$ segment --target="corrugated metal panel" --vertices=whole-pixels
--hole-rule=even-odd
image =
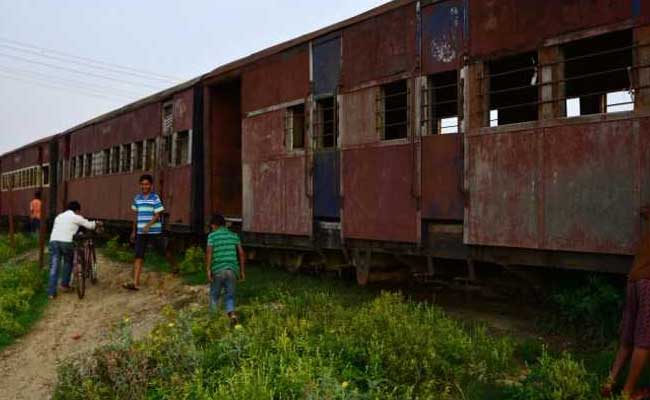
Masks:
[[[549,249],[624,254],[635,254],[640,222],[639,214],[638,161],[637,137],[631,120],[618,122],[590,124],[573,127],[567,126],[545,129],[542,167],[544,195],[544,247]]]
[[[511,51],[522,51],[537,48],[543,40],[560,34],[623,21],[632,17],[632,0],[575,0],[571,1],[561,0],[538,1],[520,0],[493,1],[477,0],[470,0],[469,6],[471,26],[471,55],[477,57]]]
[[[305,164],[305,158],[301,156],[285,158],[282,162],[283,188],[284,197],[282,202],[284,209],[284,233],[291,235],[311,236],[312,230],[312,219],[313,221],[311,201],[307,195],[305,185],[306,181],[305,176],[306,171]]]
[[[467,243],[472,244],[538,248],[538,204],[540,181],[537,167],[539,132],[534,130],[513,133],[473,136],[468,138],[468,149],[469,166],[467,171],[469,183],[469,212],[465,230]]]
[[[463,156],[462,151],[462,135],[455,134],[447,135],[431,135],[422,137],[422,218],[429,219],[452,220],[462,220],[464,215],[464,197],[462,191]]]
[[[191,165],[186,165],[181,167],[175,167],[161,172],[163,180],[164,197],[166,212],[169,214],[167,222],[173,224],[178,224],[189,225],[190,221],[191,197],[191,190],[190,186],[191,178]]]
[[[451,0],[426,6],[422,10],[422,69],[424,74],[429,74],[457,69],[462,60],[461,56],[464,50],[464,44],[467,19],[466,14],[465,0]]]
[[[392,145],[343,150],[342,169],[344,201],[343,210],[343,235],[347,238],[403,242],[417,242],[418,227],[416,201],[412,194],[413,180],[412,149],[411,145]]]
[[[374,143],[380,140],[376,128],[377,120],[376,116],[377,94],[377,88],[370,88],[341,95],[339,119],[340,117],[340,139],[342,148],[362,144]]]
[[[318,152],[314,154],[314,216],[317,218],[339,218],[340,214],[340,196],[339,192],[340,182],[340,168],[339,170],[340,160],[339,151],[335,150]]]
[[[469,217],[466,223],[466,242],[470,244],[534,248],[554,250],[634,255],[638,242],[641,175],[640,166],[645,162],[640,150],[643,144],[634,121],[624,120],[545,128],[537,130],[474,136],[468,138]]]
[[[340,33],[315,42],[314,41],[312,53],[313,67],[314,95],[333,94],[335,93],[339,84],[341,61],[341,40]]]
[[[242,131],[243,140],[242,145],[242,158],[245,162],[252,161],[267,160],[270,158],[282,156],[286,153],[285,145],[284,128],[283,129],[285,110],[279,110],[244,119]]]
[[[343,32],[343,56],[342,79],[344,88],[348,90],[363,83],[403,73],[410,73],[416,69],[416,32],[417,28],[415,4],[411,4],[346,28]]]
[[[242,78],[242,109],[244,113],[253,111],[294,100],[307,97],[310,90],[309,79],[309,46],[303,45],[260,61],[246,68]]]

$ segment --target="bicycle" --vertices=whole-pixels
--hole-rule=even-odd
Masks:
[[[75,282],[76,289],[79,299],[83,299],[85,295],[86,285],[86,280],[90,280],[93,285],[97,283],[97,261],[94,241],[92,235],[87,232],[82,234],[78,234],[75,238],[74,242],[73,265],[73,279]]]

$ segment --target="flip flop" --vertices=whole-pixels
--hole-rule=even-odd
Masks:
[[[133,291],[137,291],[140,289],[137,287],[132,283],[127,283],[129,284],[124,284],[121,286],[125,289]]]

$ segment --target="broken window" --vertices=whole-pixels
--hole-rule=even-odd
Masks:
[[[121,171],[124,172],[130,172],[131,170],[132,158],[132,146],[131,144],[127,144],[122,146],[122,153]]]
[[[50,168],[49,164],[45,164],[47,165],[43,165],[42,170],[42,182],[43,186],[49,186],[50,182]]]
[[[71,157],[69,165],[68,177],[68,180],[74,179],[76,171],[76,165],[77,161],[76,157]]]
[[[293,106],[286,109],[284,128],[285,126],[285,141],[286,145],[289,150],[296,149],[300,149],[304,148],[305,120],[305,107],[304,103],[299,105]]]
[[[102,175],[106,175],[110,174],[111,168],[110,162],[111,156],[111,150],[106,148],[103,152],[102,159]]]
[[[85,169],[84,176],[88,177],[92,176],[93,172],[93,155],[91,154],[86,154],[85,156],[85,160],[86,160],[84,164]]]
[[[190,142],[190,138],[189,131],[184,131],[176,134],[175,158],[174,163],[176,165],[183,165],[188,164],[189,160]]]
[[[85,170],[84,167],[84,156],[82,155],[77,157],[77,159],[75,175],[76,178],[80,178],[83,177],[83,174]]]
[[[161,157],[164,166],[173,166],[173,136],[167,136],[162,138],[163,143],[162,144],[162,149],[163,153]]]
[[[429,76],[428,81],[428,87],[424,94],[422,101],[423,109],[422,115],[426,116],[425,121],[428,125],[428,132],[431,134],[450,134],[459,132],[460,118],[459,120],[458,87],[458,71],[450,71]]]
[[[336,95],[316,100],[316,116],[314,126],[315,137],[316,146],[319,148],[330,148],[337,147],[338,143],[337,108]]]
[[[564,59],[566,115],[570,117],[583,115],[634,110],[634,106],[632,97],[630,77],[633,63],[633,35],[631,30],[625,30],[580,40],[566,44],[561,47]]]
[[[409,122],[408,86],[406,80],[402,80],[386,84],[381,86],[378,102],[378,128],[382,134],[381,137],[384,140],[389,140],[405,138],[408,136]]]
[[[538,109],[537,62],[537,53],[530,52],[490,61],[487,66],[489,74],[489,103],[490,117],[489,126],[494,126],[538,120]]]
[[[111,164],[110,171],[112,173],[116,173],[120,172],[120,168],[121,152],[120,146],[114,146],[111,151],[110,160],[110,166]]]
[[[142,170],[143,168],[144,154],[144,143],[141,141],[135,143],[134,167],[134,170]]]
[[[173,103],[169,102],[164,104],[163,108],[162,117],[162,131],[163,135],[167,136],[173,134],[174,132],[173,108]]]
[[[156,139],[150,139],[145,142],[146,147],[145,150],[145,171],[153,171],[156,165],[157,156],[156,155]]]

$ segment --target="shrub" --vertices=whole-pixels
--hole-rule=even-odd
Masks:
[[[0,348],[10,343],[12,339],[25,333],[27,328],[35,318],[38,312],[44,303],[45,296],[44,291],[46,276],[45,272],[40,270],[36,263],[25,263],[18,265],[6,265],[0,268]]]
[[[205,260],[205,252],[202,247],[195,246],[188,248],[185,253],[183,261],[180,264],[180,272],[184,275],[188,275],[200,273],[204,270]]]
[[[554,319],[551,324],[554,328],[559,327],[573,332],[584,338],[600,341],[608,341],[614,339],[617,334],[623,301],[624,291],[608,282],[603,277],[591,276],[585,282],[576,287],[568,287],[557,290],[550,297],[551,304],[555,310]]]
[[[133,256],[128,244],[123,244],[119,242],[119,237],[115,236],[106,243],[104,251],[105,255],[109,258],[116,261],[125,263],[133,261]]]
[[[573,359],[569,354],[565,353],[558,357],[551,356],[548,352],[544,351],[538,361],[531,369],[530,373],[524,381],[510,389],[508,400],[591,400],[599,397],[595,390],[594,376],[587,372],[583,364]]]

